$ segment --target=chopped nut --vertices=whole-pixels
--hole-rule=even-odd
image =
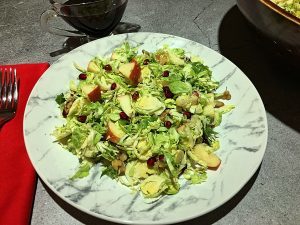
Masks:
[[[164,121],[165,118],[168,114],[170,110],[168,109],[166,110],[165,110],[161,113],[160,118],[160,120]]]
[[[192,95],[194,95],[198,97],[200,97],[200,93],[198,91],[194,91],[193,90]]]
[[[119,175],[123,175],[125,173],[126,169],[124,163],[123,164],[120,168],[119,166],[118,173]]]
[[[118,170],[120,166],[121,167],[123,164],[124,163],[120,160],[116,159],[111,162],[112,167],[116,170]]]
[[[225,105],[224,104],[224,103],[220,101],[216,100],[215,103],[215,108],[219,108]]]
[[[169,62],[169,57],[168,53],[164,52],[162,52],[155,55],[156,62],[157,61],[160,65],[164,65]]]
[[[226,89],[223,93],[222,99],[225,100],[230,100],[231,99],[231,95],[229,91],[227,90]]]
[[[122,153],[119,155],[119,159],[123,162],[127,160],[127,158],[128,158],[126,153],[122,152],[124,153]]]
[[[65,103],[63,111],[64,116],[65,118],[68,114],[71,107],[75,100],[74,96],[71,95],[67,100]]]

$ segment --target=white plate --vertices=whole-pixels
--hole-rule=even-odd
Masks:
[[[265,151],[267,140],[267,123],[265,110],[261,99],[256,89],[250,81],[234,64],[218,53],[198,43],[182,38],[165,34],[149,33],[135,33],[112,36],[94,41],[80,47],[65,55],[54,63],[43,75],[33,89],[27,104],[24,117],[24,135],[27,150],[32,163],[41,179],[59,196],[64,200],[75,207],[91,215],[107,220],[121,223],[136,224],[161,224],[178,222],[194,218],[209,212],[225,203],[241,189],[253,175],[260,165]],[[153,51],[165,44],[175,47],[183,48],[192,54],[199,55],[212,70],[214,79],[221,81],[220,91],[224,91],[227,87],[233,96],[229,103],[234,103],[236,107],[231,113],[224,115],[222,124],[218,129],[221,146],[217,153],[223,162],[217,171],[208,171],[208,178],[206,182],[198,185],[184,185],[178,194],[163,197],[154,203],[145,203],[140,195],[132,192],[126,187],[105,176],[100,179],[99,165],[95,166],[88,177],[72,183],[69,178],[76,171],[79,164],[77,158],[54,142],[54,138],[50,134],[56,126],[64,122],[60,115],[55,99],[56,95],[68,90],[69,81],[76,79],[79,73],[73,66],[74,62],[85,66],[93,56],[109,56],[113,49],[126,40],[133,44],[141,44],[140,49]]]

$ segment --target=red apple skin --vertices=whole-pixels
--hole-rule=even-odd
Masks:
[[[99,86],[96,87],[96,88],[91,91],[88,95],[89,100],[92,102],[96,102],[100,100],[101,98],[101,90]]]
[[[108,124],[108,129],[105,136],[106,138],[106,140],[108,140],[114,143],[118,143],[120,140],[125,134],[123,131],[118,130],[117,126],[114,123],[110,122]]]
[[[132,71],[129,77],[129,78],[132,82],[132,84],[136,86],[139,82],[141,77],[141,69],[139,65],[135,59],[131,60],[131,62],[134,63],[134,66]]]
[[[108,128],[106,135],[106,140],[108,140],[114,143],[118,143],[120,139],[119,137],[115,136],[113,132],[109,129]]]

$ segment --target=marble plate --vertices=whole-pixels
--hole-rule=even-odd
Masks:
[[[261,98],[253,85],[240,69],[220,54],[196,42],[170,35],[154,33],[134,33],[112,36],[94,41],[80,47],[65,55],[55,62],[43,75],[33,89],[27,104],[24,117],[24,134],[27,151],[33,165],[38,174],[45,184],[64,200],[75,207],[87,213],[105,220],[121,223],[134,224],[160,224],[173,223],[191,219],[207,213],[220,206],[234,196],[246,183],[253,175],[258,168],[263,158],[267,141],[267,126],[266,113]],[[73,67],[74,62],[86,66],[90,59],[96,55],[103,56],[110,55],[113,49],[126,40],[133,44],[141,44],[140,49],[153,51],[165,44],[169,44],[172,47],[180,47],[193,54],[199,55],[212,70],[214,79],[219,80],[221,84],[220,91],[224,91],[227,87],[233,96],[230,102],[236,105],[235,110],[224,116],[222,124],[218,129],[221,146],[217,153],[223,162],[217,171],[208,171],[208,178],[206,182],[199,185],[190,185],[184,184],[178,194],[163,197],[153,203],[146,203],[139,193],[132,193],[128,188],[105,176],[100,179],[100,165],[96,165],[91,171],[88,177],[72,183],[69,179],[77,169],[79,164],[76,157],[61,148],[50,134],[56,126],[65,122],[60,116],[60,112],[55,101],[55,95],[68,90],[69,81],[78,77],[78,71]]]

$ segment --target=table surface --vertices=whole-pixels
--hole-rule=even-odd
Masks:
[[[299,208],[300,200],[300,120],[299,87],[293,78],[297,75],[296,71],[273,63],[267,50],[262,48],[259,44],[260,38],[254,30],[246,21],[238,9],[235,0],[157,0],[153,1],[139,0],[129,0],[127,8],[122,21],[141,25],[141,31],[167,33],[187,38],[203,44],[223,54],[241,68],[254,84],[260,93],[265,105],[267,112],[269,134],[267,147],[264,159],[258,171],[242,190],[228,202],[224,205],[208,214],[182,224],[190,225],[195,224],[277,224],[300,224],[300,212]],[[50,53],[59,52],[65,39],[42,31],[39,22],[40,14],[49,7],[48,0],[0,0],[0,29],[1,47],[0,62],[4,64],[39,62],[55,62],[61,55],[51,57]],[[38,179],[31,224],[112,224],[82,213],[61,200],[45,186],[42,182]]]

